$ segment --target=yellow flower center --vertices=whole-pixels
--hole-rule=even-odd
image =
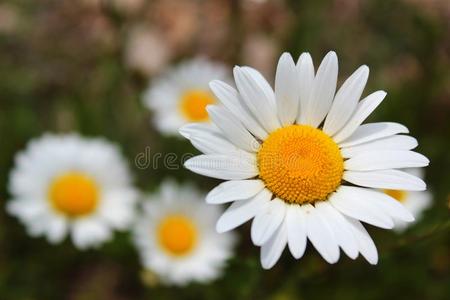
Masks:
[[[407,194],[407,192],[402,190],[396,190],[386,189],[385,188],[384,193],[390,196],[400,202],[404,202],[406,198]]]
[[[343,173],[343,160],[339,148],[335,142],[321,130],[305,125],[292,125],[273,131],[263,143],[258,153],[259,176],[270,190],[278,197],[286,202],[301,204],[324,200],[341,184]]]
[[[70,217],[78,217],[92,213],[97,207],[99,195],[99,190],[95,181],[84,174],[76,172],[70,172],[59,176],[54,179],[49,189],[49,198],[51,203],[56,210]]]
[[[208,121],[208,114],[206,110],[207,105],[216,103],[215,99],[212,93],[206,90],[200,90],[197,89],[193,90],[189,90],[184,93],[181,98],[180,104],[180,109],[186,119],[190,122],[201,122]]]
[[[165,249],[169,254],[177,256],[182,256],[188,254],[196,246],[198,234],[197,229],[194,223],[188,218],[184,216],[180,215],[170,215],[163,219],[159,225],[157,230],[157,234],[158,240],[163,249]]]

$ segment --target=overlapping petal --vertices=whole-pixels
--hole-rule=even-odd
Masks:
[[[349,120],[356,108],[365,86],[366,85],[369,73],[369,68],[364,65],[357,69],[342,85],[336,94],[331,107],[324,124],[323,129],[325,132],[331,136],[335,134]]]
[[[294,123],[297,117],[299,108],[299,95],[300,91],[299,86],[299,74],[296,66],[290,54],[284,53],[279,59],[275,80],[275,92],[278,116],[282,125],[290,125]]]
[[[192,129],[184,130],[196,147],[207,154],[186,162],[188,168],[200,174],[231,181],[223,183],[211,191],[206,202],[216,204],[233,202],[217,223],[217,230],[224,233],[252,219],[251,237],[254,244],[261,247],[261,264],[266,270],[274,266],[287,245],[293,257],[299,260],[304,254],[308,240],[327,262],[336,263],[340,256],[340,248],[350,258],[355,259],[359,253],[371,264],[376,264],[378,260],[377,249],[361,222],[387,229],[392,229],[397,222],[411,222],[415,218],[402,204],[376,189],[393,189],[417,191],[425,190],[426,186],[422,179],[397,169],[427,166],[430,161],[421,154],[412,151],[417,145],[417,140],[407,135],[408,129],[403,125],[391,122],[362,124],[386,97],[385,91],[375,91],[359,102],[370,73],[367,66],[361,66],[345,81],[336,93],[338,62],[335,52],[328,52],[315,74],[311,56],[307,52],[301,55],[296,65],[289,54],[285,53],[279,59],[273,90],[259,71],[246,67],[235,67],[234,72],[237,89],[217,81],[211,83],[211,88],[223,104],[223,108],[213,108],[211,118],[221,132],[221,138],[228,139],[231,144],[245,152],[242,156],[232,153],[228,143],[216,137],[215,131],[193,128],[206,133],[196,135]],[[338,146],[344,161],[343,183],[323,201],[313,199],[309,202],[296,203],[279,198],[268,189],[259,174],[257,159],[259,149],[249,147],[255,143],[260,147],[271,133],[293,124],[307,125],[317,128],[329,136]],[[224,162],[227,167],[194,166],[199,162],[208,164],[214,161]],[[240,164],[229,164],[234,161]]]

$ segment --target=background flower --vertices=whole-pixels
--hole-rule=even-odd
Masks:
[[[198,282],[207,283],[221,277],[227,261],[231,256],[236,237],[233,233],[220,234],[215,231],[214,226],[222,211],[217,207],[209,206],[203,200],[206,196],[190,185],[180,186],[170,181],[166,181],[161,184],[160,191],[149,196],[144,205],[143,213],[137,221],[134,231],[134,241],[141,258],[143,266],[154,273],[164,284],[184,286],[191,282]]]
[[[45,236],[50,243],[61,243],[66,236],[70,235],[71,239],[76,247],[83,250],[90,247],[97,247],[112,238],[113,229],[126,230],[133,221],[137,192],[131,184],[131,175],[116,146],[100,139],[84,139],[76,135],[45,135],[39,139],[32,140],[24,151],[17,154],[14,167],[10,175],[10,183],[9,188],[12,198],[7,205],[8,212],[18,218],[27,228],[27,232],[32,236]]]
[[[207,123],[210,122],[205,106],[217,103],[216,98],[209,88],[209,82],[215,78],[219,78],[225,81],[228,81],[227,71],[224,65],[220,63],[211,61],[204,58],[200,57],[187,61],[183,62],[167,71],[159,77],[155,78],[143,96],[143,104],[154,112],[154,121],[155,125],[163,134],[170,135],[178,135],[178,129],[185,124],[191,122]]]

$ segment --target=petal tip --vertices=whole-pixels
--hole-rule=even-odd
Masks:
[[[415,220],[415,218],[410,212],[404,219],[405,222],[414,222]]]
[[[360,75],[367,76],[368,76],[368,75],[370,71],[369,67],[366,65],[362,65],[360,66],[358,72],[359,70]]]
[[[264,261],[266,260],[261,259],[261,265],[264,270],[270,270],[275,264],[275,263],[268,261]]]
[[[324,258],[327,263],[331,264],[335,264],[339,261],[339,257],[335,258],[326,258],[326,259]]]
[[[226,232],[230,230],[226,228],[225,228],[221,221],[221,219],[219,219],[216,224],[216,227],[215,228],[217,233],[221,234]]]
[[[188,130],[186,130],[187,125],[185,125],[183,126],[178,129],[178,133],[185,138],[188,139],[190,138],[190,134],[189,134]]]
[[[337,55],[335,51],[332,50],[330,51],[326,54],[325,58],[336,60],[337,60]]]
[[[195,158],[194,156],[193,158],[191,158],[184,162],[183,165],[185,168],[192,171],[192,168],[194,164],[193,165],[192,159]]]
[[[214,197],[210,194],[212,193],[210,192],[206,195],[205,200],[205,202],[209,204],[215,204],[214,199],[213,201]]]
[[[289,61],[287,62],[293,61],[293,59],[290,53],[288,52],[283,52],[280,57],[279,61],[282,62],[282,61],[284,62]]]
[[[297,66],[300,66],[302,63],[303,62],[307,61],[312,62],[312,58],[309,52],[304,52],[302,53],[301,53],[297,61]]]

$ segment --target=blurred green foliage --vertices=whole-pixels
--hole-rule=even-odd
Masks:
[[[152,9],[154,3],[144,2],[140,10],[129,13],[112,4],[126,0],[106,1],[97,0],[51,1],[6,0],[0,4],[0,299],[39,300],[68,299],[295,299],[450,299],[450,233],[449,212],[450,190],[450,39],[449,27],[450,9],[447,1],[390,0],[280,1],[192,1],[198,6],[211,6],[228,12],[223,25],[228,29],[217,45],[199,38],[193,39],[172,57],[172,62],[201,53],[233,65],[247,63],[241,54],[247,38],[257,34],[270,38],[278,54],[288,50],[295,56],[309,50],[316,62],[330,49],[337,51],[340,62],[340,81],[361,64],[366,64],[372,69],[366,92],[384,88],[389,95],[370,120],[393,121],[405,124],[420,143],[418,150],[432,160],[425,179],[434,195],[434,204],[419,222],[402,235],[369,227],[379,251],[380,258],[378,266],[371,266],[359,257],[356,262],[344,257],[335,265],[327,264],[310,248],[303,259],[296,261],[286,253],[271,271],[263,271],[259,263],[259,249],[251,244],[247,226],[240,230],[241,237],[235,258],[231,260],[223,277],[209,285],[193,284],[183,289],[159,286],[151,274],[142,271],[137,256],[126,233],[116,234],[115,239],[96,251],[78,252],[69,241],[57,246],[51,246],[43,239],[30,239],[18,221],[6,214],[4,208],[8,195],[8,173],[12,166],[15,153],[23,149],[28,140],[48,131],[59,132],[77,131],[88,136],[104,136],[121,146],[135,174],[137,186],[145,191],[155,190],[163,178],[174,177],[181,181],[194,181],[206,191],[217,182],[190,173],[186,170],[140,169],[134,166],[134,158],[149,145],[152,152],[181,154],[194,151],[188,143],[176,138],[161,137],[150,122],[151,113],[143,108],[140,97],[147,84],[146,77],[128,67],[124,60],[128,31],[134,24],[146,22],[151,27],[161,19],[143,11]],[[172,0],[174,18],[185,12]],[[200,37],[208,31],[207,23],[201,25],[195,35]],[[201,20],[208,18],[208,10],[202,10]]]

